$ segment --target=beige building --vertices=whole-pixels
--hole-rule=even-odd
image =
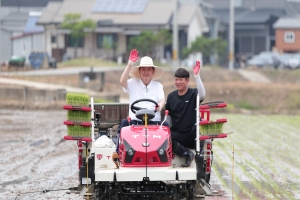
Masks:
[[[143,30],[161,30],[163,29],[172,30],[172,21],[174,4],[172,0],[133,0],[129,1],[103,0],[65,0],[62,2],[49,2],[43,14],[37,23],[44,26],[45,51],[54,57],[56,57],[58,61],[62,59],[63,53],[70,57],[74,57],[75,48],[69,35],[69,31],[60,29],[60,25],[64,19],[64,15],[68,13],[80,13],[83,19],[94,19],[97,23],[97,28],[93,31],[86,30],[88,33],[77,49],[77,57],[89,57],[94,56],[100,58],[106,58],[111,59],[123,54],[127,53],[127,45],[131,36],[138,35]],[[179,46],[179,50],[187,46],[199,36],[208,31],[208,27],[203,13],[199,5],[195,3],[184,3],[179,5],[178,12]],[[165,53],[172,50],[172,45],[165,47],[161,47],[157,53],[160,57],[164,57]],[[114,41],[117,44],[113,45]]]

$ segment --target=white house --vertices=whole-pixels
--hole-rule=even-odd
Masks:
[[[19,36],[24,34],[23,31],[27,23],[29,16],[29,11],[42,11],[47,4],[50,0],[0,0],[0,5],[1,3],[0,10],[0,64],[9,60],[13,54],[21,56],[17,54],[20,52],[15,52],[14,45],[12,39],[17,39]],[[54,1],[64,1],[62,0],[51,0]],[[18,49],[21,45],[17,45]],[[26,43],[25,41],[21,43]],[[39,42],[42,44],[44,42]],[[28,47],[29,44],[25,46]],[[37,35],[33,36],[34,37]],[[24,44],[23,47],[24,49]]]
[[[29,13],[27,17],[27,21],[22,32],[11,37],[12,45],[12,54],[15,55],[20,56],[24,56],[26,59],[26,64],[30,64],[28,59],[31,52],[43,52],[44,50],[44,33],[43,26],[40,26],[36,25],[37,20],[41,17],[41,12],[29,12]]]

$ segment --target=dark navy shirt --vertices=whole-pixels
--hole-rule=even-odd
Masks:
[[[177,90],[176,90],[172,92],[168,95],[166,104],[165,109],[168,110],[172,120],[172,124],[171,131],[175,131],[181,133],[187,133],[191,131],[196,122],[196,103],[198,91],[197,88],[188,88],[187,92],[183,96],[179,96]]]

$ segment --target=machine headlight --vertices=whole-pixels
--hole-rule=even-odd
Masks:
[[[166,151],[162,148],[161,147],[158,151],[159,156],[160,155],[163,155],[165,152]]]
[[[156,151],[159,157],[161,162],[168,162],[168,159],[166,151],[167,151],[168,145],[168,139],[166,139],[163,143]]]
[[[134,149],[124,138],[123,142],[125,147],[126,156],[125,154],[125,163],[131,163],[135,154],[136,151]]]
[[[134,150],[131,148],[130,147],[127,151],[128,155],[132,156],[134,154]]]

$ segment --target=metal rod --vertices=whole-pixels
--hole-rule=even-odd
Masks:
[[[232,198],[233,200],[234,186],[234,145],[233,143],[232,152]]]
[[[144,117],[145,123],[145,135],[146,139],[145,137],[146,142],[145,140],[146,144],[146,179],[148,176],[147,175],[148,161],[148,154],[147,150],[148,146],[147,141],[148,134],[147,136],[148,122],[148,117],[146,113]]]
[[[197,94],[196,107],[196,152],[197,154],[200,150],[200,141],[199,130],[200,132],[199,127],[200,116],[199,112],[200,114],[199,109],[199,93]]]
[[[229,22],[230,20],[229,27],[229,70],[232,71],[234,70],[234,39],[234,29],[235,31],[234,23],[235,19],[234,18],[234,0],[230,0],[230,15]]]
[[[172,38],[173,36],[172,49],[172,69],[174,73],[177,68],[178,68],[178,0],[173,0],[174,2],[173,19]]]
[[[2,59],[1,54],[2,56],[1,51],[1,44],[2,46],[1,42],[1,38],[0,40],[0,70],[1,72],[1,67]],[[2,19],[1,18],[1,13],[0,16],[0,39],[1,37],[1,23]],[[2,4],[1,0],[0,1],[0,14],[1,12],[1,4]]]
[[[94,104],[93,97],[91,97],[91,125],[92,123],[91,130],[92,128],[91,134],[92,144],[91,153],[94,153],[94,126],[95,122],[94,111],[95,113],[94,108]]]
[[[88,152],[87,154],[88,150],[88,142],[86,142],[86,190],[87,188],[86,193],[88,193],[88,177],[89,179],[88,174]],[[87,195],[87,199],[89,199],[89,195]]]

